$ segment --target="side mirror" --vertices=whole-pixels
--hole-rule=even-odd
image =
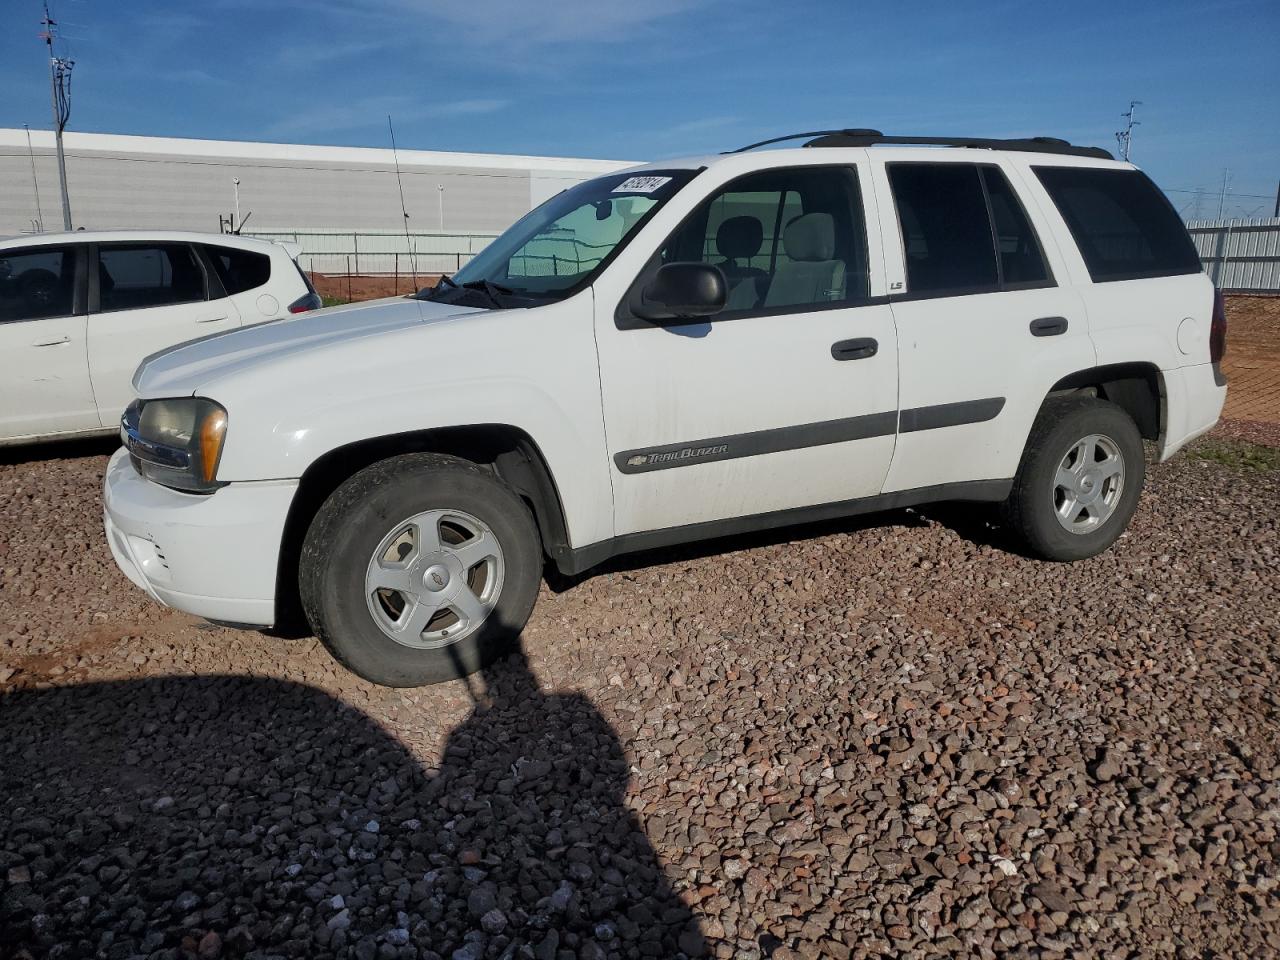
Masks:
[[[645,287],[632,311],[643,320],[657,321],[709,317],[723,311],[727,298],[727,284],[723,273],[718,266],[692,262],[678,262],[664,265],[659,269],[651,282]]]

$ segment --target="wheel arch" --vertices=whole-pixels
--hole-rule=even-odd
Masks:
[[[1048,391],[1045,400],[1073,393],[1085,392],[1115,404],[1125,410],[1137,425],[1140,435],[1145,439],[1158,442],[1166,434],[1168,419],[1168,402],[1165,380],[1157,365],[1147,362],[1127,362],[1094,367],[1077,371],[1059,379]]]
[[[557,485],[538,443],[526,431],[508,424],[488,423],[406,432],[359,440],[327,451],[310,464],[301,477],[284,526],[276,577],[276,625],[287,631],[305,626],[298,590],[297,577],[302,544],[313,519],[331,493],[357,472],[379,461],[405,453],[428,452],[453,455],[490,468],[526,502],[534,516],[542,542],[543,552],[558,564],[571,553],[563,505]]]

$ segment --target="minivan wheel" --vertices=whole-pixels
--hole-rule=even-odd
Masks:
[[[304,610],[314,632],[339,661],[369,681],[388,686],[414,686],[454,679],[476,671],[511,650],[532,609],[541,580],[542,556],[536,525],[525,503],[489,471],[465,460],[438,454],[418,453],[394,457],[364,469],[344,482],[320,508],[305,537],[299,565],[299,588]]]
[[[1090,397],[1054,399],[1045,404],[1033,425],[1011,493],[1004,506],[1005,521],[1035,554],[1050,560],[1069,561],[1092,557],[1107,549],[1122,534],[1135,512],[1145,476],[1145,460],[1141,437],[1133,420],[1124,410],[1110,402]]]

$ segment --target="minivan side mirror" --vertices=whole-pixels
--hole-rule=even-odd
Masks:
[[[719,267],[699,262],[677,262],[663,265],[644,289],[631,310],[643,320],[656,321],[710,317],[724,310],[727,298],[727,281]]]

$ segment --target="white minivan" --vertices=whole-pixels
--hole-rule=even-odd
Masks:
[[[236,236],[178,232],[82,231],[0,239],[0,445],[117,431],[122,410],[134,398],[130,379],[141,361],[155,352],[197,338],[310,310],[322,304],[295,260],[296,247]]]

